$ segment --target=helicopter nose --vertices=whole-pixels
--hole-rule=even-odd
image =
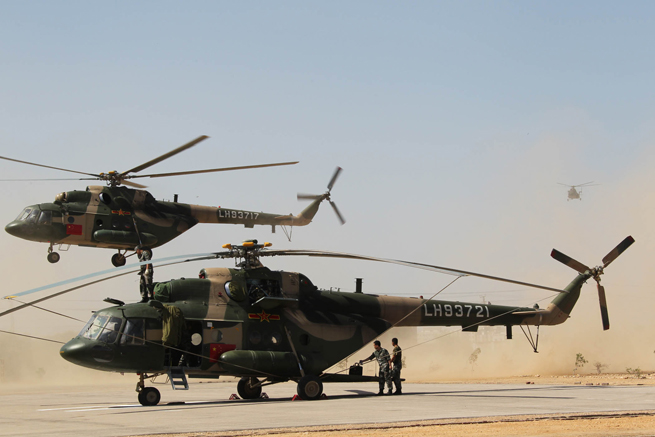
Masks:
[[[94,368],[102,367],[104,363],[109,363],[113,361],[114,357],[114,350],[109,346],[95,342],[90,342],[84,339],[74,338],[60,348],[60,355],[68,361],[77,365]]]
[[[73,339],[61,347],[60,351],[61,357],[70,362],[75,364],[82,365],[88,358],[88,353],[86,345],[81,341],[77,339]]]
[[[18,237],[22,236],[21,235],[21,229],[22,225],[21,224],[14,221],[5,226],[5,231],[11,235]]]

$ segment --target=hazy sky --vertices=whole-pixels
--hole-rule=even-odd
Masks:
[[[88,172],[124,171],[206,133],[211,139],[151,169],[158,172],[298,160],[299,166],[145,181],[154,197],[170,199],[177,192],[181,201],[280,213],[299,212],[305,205],[295,201],[296,191],[322,193],[337,164],[345,169],[332,194],[349,223],[342,227],[325,204],[310,227],[294,229],[292,242],[266,228],[200,225],[154,253],[156,257],[218,250],[223,243],[252,238],[273,241],[274,247],[329,249],[432,263],[564,287],[576,274],[548,257],[553,246],[585,263],[596,264],[615,245],[632,232],[638,243],[607,271],[608,297],[613,326],[635,330],[635,316],[654,306],[649,264],[655,239],[652,228],[654,141],[655,4],[651,2],[306,2],[146,2],[2,2],[0,9],[0,155]],[[365,292],[428,296],[449,281],[448,277],[365,263],[285,259],[269,261],[272,268],[302,271],[322,287],[354,288],[354,277],[363,276]],[[55,266],[46,262],[46,245],[18,240],[1,232],[4,295],[108,267],[112,251],[72,247]],[[8,223],[27,205],[52,201],[58,192],[86,187],[82,181],[38,183],[2,182],[0,222]],[[550,294],[469,279],[443,296],[454,299],[530,305]],[[66,296],[51,306],[86,319],[103,297],[138,300],[137,276]],[[2,178],[67,177],[65,173],[0,161]],[[31,311],[0,324],[29,330],[25,319],[38,316],[60,330],[79,330],[76,324]],[[579,312],[591,314],[594,332],[602,336],[595,289],[588,285]],[[565,184],[577,184],[594,180],[602,185],[584,190],[582,202],[567,202]],[[156,280],[196,275],[202,264],[156,271]],[[645,306],[635,297],[637,290],[651,303]]]

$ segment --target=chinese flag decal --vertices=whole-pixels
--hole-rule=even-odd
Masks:
[[[67,224],[66,227],[66,234],[69,235],[80,235],[80,237],[83,233],[83,227],[82,225],[72,224]]]
[[[210,352],[209,356],[210,358],[210,362],[214,363],[218,362],[218,360],[222,354],[228,351],[235,350],[237,345],[229,344],[210,344]]]

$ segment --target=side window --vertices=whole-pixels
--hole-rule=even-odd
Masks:
[[[50,211],[42,211],[40,215],[37,223],[40,225],[50,225],[52,222],[52,212]]]
[[[265,297],[277,297],[281,296],[279,282],[274,280],[260,279],[248,279],[246,283],[251,304]]]
[[[120,343],[122,345],[143,345],[145,337],[145,326],[144,319],[127,319],[124,330],[121,336]]]
[[[122,319],[117,317],[111,317],[107,323],[103,330],[99,335],[98,340],[107,343],[114,343],[116,340],[122,323]]]

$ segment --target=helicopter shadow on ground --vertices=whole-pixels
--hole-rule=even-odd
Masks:
[[[118,414],[128,414],[150,412],[157,412],[178,410],[214,408],[219,407],[244,407],[259,403],[272,404],[282,404],[290,402],[292,398],[277,398],[246,400],[196,401],[192,402],[172,402],[150,407],[145,407],[138,405],[124,405],[108,407],[109,410],[129,410],[127,411],[114,411]],[[544,396],[523,394],[509,395],[503,394],[509,392],[522,392],[540,390],[564,390],[572,388],[567,386],[558,387],[544,386],[545,387],[515,388],[482,389],[431,392],[427,391],[403,393],[402,398],[417,396],[467,397],[498,399],[498,397],[520,399],[539,399],[543,398],[560,400],[569,399],[574,399],[574,396]],[[342,400],[364,398],[378,398],[377,393],[373,391],[357,390],[346,390],[352,394],[344,394],[333,396],[327,395],[326,400]],[[601,387],[575,387],[584,389],[603,388]],[[379,398],[396,398],[394,396],[384,395]]]

